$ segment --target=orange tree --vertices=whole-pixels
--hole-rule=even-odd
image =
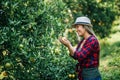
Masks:
[[[68,2],[72,3],[73,2],[74,3],[74,1],[70,0],[66,3],[61,0],[31,0],[5,0],[0,2],[0,64],[0,79],[9,80],[67,80],[69,79],[76,80],[75,71],[74,72],[76,61],[70,58],[67,51],[65,47],[60,44],[58,40],[58,37],[62,35],[67,35],[70,40],[74,43],[74,42],[73,38],[77,37],[73,36],[74,32],[72,29],[67,29],[65,28],[70,28],[70,25],[76,15],[79,13],[80,14],[77,16],[86,14],[90,15],[96,18],[97,19],[94,19],[99,21],[99,17],[95,17],[102,14],[99,14],[95,16],[93,15],[95,14],[87,14],[87,10],[84,11],[83,10],[81,14],[78,9],[77,13],[76,12],[76,8],[72,10],[72,6],[76,5],[77,4],[68,4]],[[82,0],[81,4],[85,4],[84,7],[86,6],[89,7],[95,1],[89,2],[90,5],[86,5],[87,1],[83,0]],[[97,8],[101,6],[99,4],[96,8],[94,3],[93,7],[95,10],[94,13],[98,14],[98,10],[96,13],[95,11],[99,9]],[[114,21],[114,16],[113,12],[110,12],[111,16],[112,16]],[[100,29],[96,29],[99,30],[98,33],[103,30]],[[102,10],[105,7],[101,7]],[[107,25],[108,22],[104,23]],[[92,11],[93,9],[89,11],[93,12]],[[108,12],[110,11],[107,8]],[[94,24],[98,24],[100,23],[96,23]],[[112,22],[111,19],[110,22]]]
[[[64,1],[70,9],[74,17],[75,18],[82,15],[87,16],[90,18],[94,27],[93,27],[95,31],[101,38],[108,37],[111,32],[112,25],[114,20],[115,20],[115,17],[118,17],[119,13],[120,15],[119,8],[119,0],[108,0],[110,1],[106,0],[91,0],[93,1],[89,0],[64,0]]]
[[[1,50],[0,60],[1,64],[0,65],[0,70],[1,74],[0,79],[11,80],[57,80],[55,79],[61,80],[59,79],[64,80],[69,78],[68,74],[72,72],[72,76],[70,76],[70,78],[74,78],[75,76],[73,70],[70,68],[74,68],[71,64],[75,63],[74,62],[74,61],[68,58],[66,53],[67,53],[63,46],[61,48],[59,41],[57,40],[58,36],[62,35],[63,30],[64,31],[66,25],[66,29],[67,27],[65,19],[65,18],[69,18],[69,14],[67,14],[67,8],[63,2],[61,0],[52,2],[48,0],[31,0],[11,0],[5,0],[0,2],[1,13],[0,20],[0,37],[0,52]]]

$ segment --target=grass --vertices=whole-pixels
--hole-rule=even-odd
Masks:
[[[100,40],[101,50],[101,54],[100,59],[101,57],[100,64],[100,69],[102,77],[102,80],[120,80],[120,54],[119,56],[120,50],[120,39],[119,34],[120,36],[120,31],[119,30],[113,34],[111,34],[109,38],[102,39]],[[115,31],[117,29],[116,27]]]

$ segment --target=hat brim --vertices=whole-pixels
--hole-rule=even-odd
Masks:
[[[86,25],[92,27],[93,27],[92,24],[87,23],[83,22],[79,22],[72,24],[72,27],[75,28],[77,24],[78,25]]]

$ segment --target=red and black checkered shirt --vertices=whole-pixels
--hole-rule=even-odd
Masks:
[[[81,68],[92,68],[100,66],[99,65],[99,56],[100,48],[99,43],[96,37],[92,35],[91,37],[90,35],[89,39],[88,37],[81,49],[80,50],[80,46],[84,39],[81,41],[80,42],[77,47],[75,53],[74,51],[74,56],[71,56],[75,59],[78,60],[79,63],[77,65],[77,72],[79,72],[83,69]],[[83,79],[80,79],[81,77],[81,75],[79,75],[79,79],[80,80],[81,80]],[[79,65],[81,69],[81,70],[78,69]]]

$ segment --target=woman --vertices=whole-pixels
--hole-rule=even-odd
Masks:
[[[97,39],[95,34],[94,33],[93,28],[92,30],[92,25],[90,19],[88,17],[84,17],[84,16],[82,17],[78,17],[75,22],[73,26],[75,29],[76,27],[76,32],[77,32],[79,36],[83,37],[83,38],[79,43],[76,49],[74,49],[69,40],[65,38],[60,37],[59,39],[61,43],[65,45],[68,49],[70,53],[70,56],[77,60],[78,60],[78,64],[76,66],[76,70],[78,74],[78,79],[81,80],[101,80],[101,76],[98,69],[99,65],[99,56],[100,48],[99,43]]]

